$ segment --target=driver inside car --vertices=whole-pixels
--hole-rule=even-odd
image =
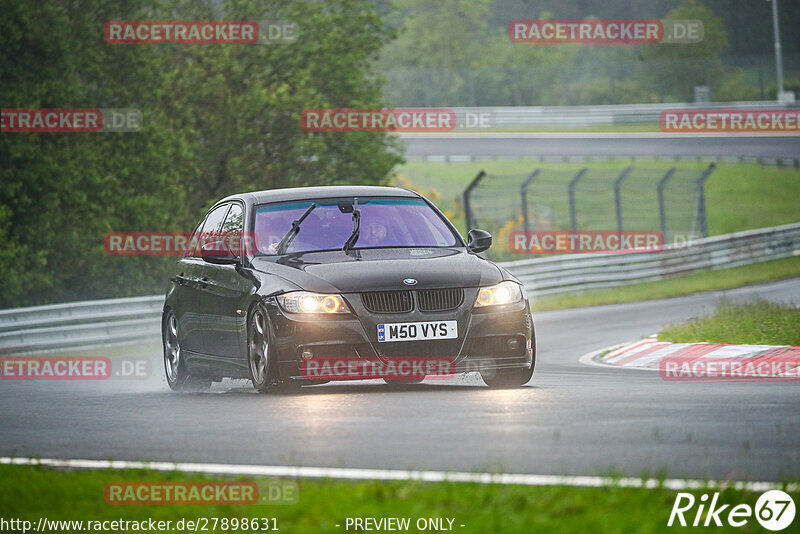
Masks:
[[[379,221],[368,221],[363,223],[362,222],[358,243],[365,246],[379,246],[386,245],[387,229],[386,225]]]

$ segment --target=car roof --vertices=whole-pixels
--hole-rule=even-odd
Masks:
[[[251,205],[296,200],[301,200],[317,198],[329,198],[359,196],[384,196],[414,198],[422,198],[418,193],[404,188],[379,186],[327,186],[284,188],[243,193],[232,195],[220,200],[217,204],[235,199],[239,199]]]

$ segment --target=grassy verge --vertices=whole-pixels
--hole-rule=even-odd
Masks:
[[[800,256],[720,270],[703,272],[682,277],[659,281],[642,283],[614,288],[599,290],[578,294],[535,298],[532,307],[537,311],[648,300],[673,297],[705,291],[737,287],[755,283],[800,276]]]
[[[59,472],[36,467],[0,466],[0,507],[4,519],[17,518],[31,521],[36,525],[40,516],[52,520],[169,520],[209,518],[275,518],[280,531],[295,533],[345,532],[346,517],[411,517],[411,531],[417,531],[414,525],[418,518],[451,518],[454,531],[463,533],[594,532],[598,533],[625,532],[651,533],[667,531],[666,524],[676,496],[675,491],[661,489],[542,487],[466,484],[458,483],[299,481],[299,498],[296,504],[276,506],[107,505],[102,494],[106,483],[124,481],[192,481],[215,480],[205,476],[142,471],[73,471]],[[720,495],[719,502],[754,506],[759,494],[727,489]],[[744,528],[713,528],[720,532],[759,532],[759,524],[752,517]],[[791,495],[797,503],[800,494],[796,492]],[[704,491],[692,491],[698,498]]]
[[[719,304],[713,316],[695,319],[681,325],[669,326],[658,335],[660,341],[692,343],[699,342],[769,345],[785,345],[800,346],[800,308],[790,305],[761,301],[739,304],[724,301]]]
[[[767,167],[756,164],[738,164],[720,163],[706,183],[706,200],[708,216],[709,234],[715,235],[796,222],[800,220],[800,209],[796,200],[800,197],[800,170]],[[520,158],[521,159],[449,163],[440,163],[416,160],[408,162],[398,170],[399,174],[405,175],[426,194],[437,190],[441,199],[433,199],[447,209],[479,171],[484,170],[493,174],[527,174],[536,168],[560,170],[577,170],[586,167],[602,170],[620,169],[630,165],[650,168],[667,169],[673,166],[696,169],[708,167],[708,162],[645,160],[631,160],[621,158],[615,161],[567,163],[542,163],[538,159]]]

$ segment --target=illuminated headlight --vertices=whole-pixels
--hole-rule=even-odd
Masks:
[[[281,307],[286,311],[292,313],[330,314],[343,313],[349,313],[349,309],[340,295],[332,294],[322,294],[300,291],[282,294],[278,296],[277,299]]]
[[[520,285],[514,282],[507,281],[493,286],[480,288],[475,304],[476,307],[484,307],[508,304],[520,301],[522,297],[522,290]]]

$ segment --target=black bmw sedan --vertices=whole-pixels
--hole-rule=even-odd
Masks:
[[[535,336],[528,300],[522,285],[507,271],[477,254],[491,247],[491,236],[482,230],[471,230],[466,243],[452,224],[428,199],[408,189],[367,186],[335,186],[281,189],[233,195],[216,203],[198,224],[187,252],[177,263],[167,289],[162,324],[165,371],[171,389],[206,387],[225,377],[250,379],[259,393],[338,380],[381,378],[389,383],[418,382],[425,378],[447,379],[457,373],[477,371],[489,387],[521,386],[531,379],[535,362]]]

